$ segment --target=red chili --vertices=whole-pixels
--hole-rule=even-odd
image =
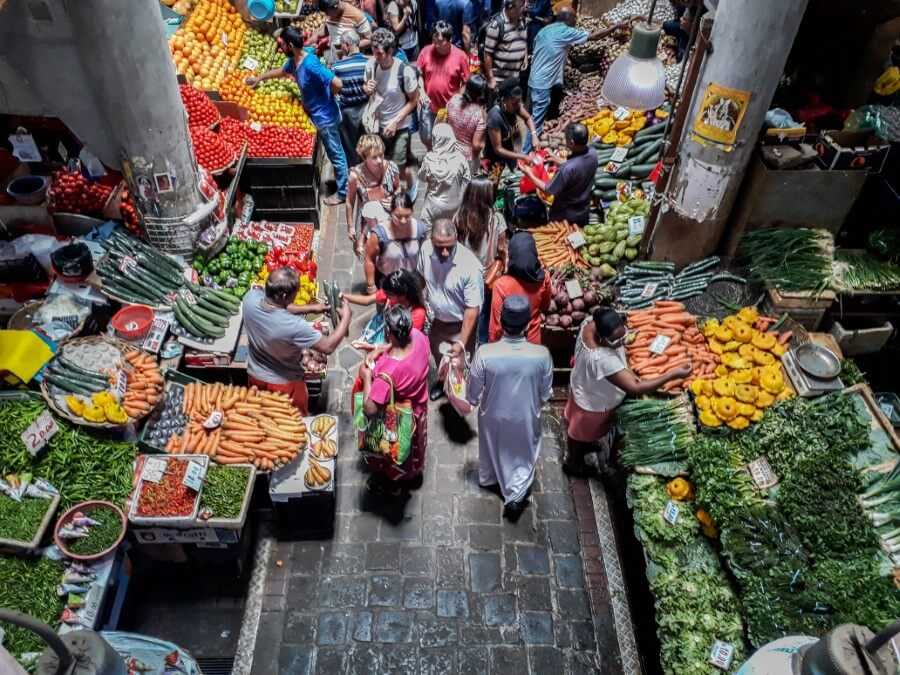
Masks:
[[[185,486],[182,482],[187,469],[188,462],[184,460],[169,459],[163,476],[159,483],[144,481],[138,499],[137,513],[142,516],[188,516],[192,514],[197,495],[195,491]]]

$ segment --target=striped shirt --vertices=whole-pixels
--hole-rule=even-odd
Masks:
[[[525,69],[527,58],[527,31],[524,19],[520,18],[517,23],[512,23],[507,17],[505,12],[501,12],[489,22],[485,35],[484,54],[493,56],[493,76],[498,83],[510,77],[518,77],[520,72]]]
[[[344,109],[361,105],[368,101],[368,97],[363,89],[367,57],[358,52],[350,56],[339,60],[334,65],[332,70],[342,82],[343,86],[339,98],[340,107]]]
[[[345,1],[341,6],[343,10],[341,16],[335,21],[327,18],[326,25],[330,46],[326,54],[326,60],[328,64],[333,64],[337,59],[337,51],[340,47],[342,37],[345,32],[352,29],[363,39],[371,38],[372,29],[363,11]]]

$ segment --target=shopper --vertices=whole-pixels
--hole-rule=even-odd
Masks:
[[[485,107],[487,88],[486,82],[481,75],[472,75],[467,82],[462,93],[454,95],[447,103],[447,122],[452,128],[463,153],[470,162],[470,166],[473,176],[479,170],[481,153],[485,145],[486,123],[487,114]]]
[[[344,202],[347,194],[347,184],[348,164],[341,142],[340,126],[341,114],[336,100],[343,87],[341,79],[321,64],[311,48],[304,48],[304,39],[297,28],[290,26],[282,32],[280,38],[289,57],[282,68],[270,70],[258,77],[252,76],[247,78],[246,83],[253,88],[262,81],[278,77],[294,77],[299,87],[303,107],[316,129],[326,154],[333,165],[337,187],[336,194],[324,199],[326,205],[336,205]]]
[[[419,180],[425,187],[424,205],[421,212],[421,219],[429,231],[436,219],[453,218],[461,202],[464,189],[471,178],[469,162],[459,147],[451,127],[444,123],[438,123],[432,131],[432,141],[433,147],[423,158],[419,171]]]
[[[398,45],[405,55],[408,62],[412,63],[416,61],[419,53],[418,30],[418,6],[416,0],[391,0],[386,9],[388,27],[394,32],[397,37]]]
[[[344,56],[342,42],[342,35],[349,30],[354,30],[360,37],[358,47],[362,50],[367,50],[371,42],[372,32],[371,26],[363,10],[344,0],[319,0],[319,9],[326,14],[325,30],[329,38],[329,47],[326,53],[326,60],[328,64],[333,64]]]
[[[488,141],[484,151],[484,162],[489,170],[508,168],[512,171],[519,160],[529,161],[528,155],[515,149],[517,144],[521,139],[519,120],[521,119],[534,138],[537,138],[532,118],[522,104],[522,90],[517,78],[509,78],[500,85],[498,92],[499,100],[488,113],[486,125]],[[540,143],[536,140],[533,144],[536,149],[540,149]]]
[[[379,307],[379,313],[393,306],[401,306],[410,311],[413,327],[425,333],[428,333],[428,315],[422,295],[424,283],[419,275],[414,271],[402,269],[395,271],[383,278],[380,288],[374,293],[364,294],[343,293],[341,297],[353,304],[368,306],[375,304]]]
[[[302,317],[306,312],[320,312],[325,308],[320,305],[299,306],[292,303],[299,289],[298,275],[292,268],[282,267],[273,271],[267,278],[265,289],[253,288],[245,296],[242,303],[243,321],[249,344],[247,371],[249,384],[265,390],[286,393],[303,415],[308,415],[308,395],[302,364],[303,349],[312,349],[324,354],[331,354],[348,334],[351,315],[349,304],[343,302],[340,309],[340,322],[331,335],[324,336]]]
[[[373,58],[367,63],[365,90],[370,97],[377,94],[381,101],[377,111],[379,134],[385,142],[386,157],[400,166],[408,190],[412,183],[406,168],[410,154],[410,147],[412,116],[418,101],[418,76],[415,68],[394,57],[396,47],[394,34],[387,29],[379,28],[372,34]]]
[[[491,18],[486,27],[484,43],[484,54],[482,68],[489,87],[496,90],[498,84],[509,78],[519,78],[527,63],[528,54],[527,47],[527,30],[524,17],[525,0],[503,0],[503,11]]]
[[[598,451],[597,442],[601,443],[602,454],[601,465],[610,466],[609,456],[612,446],[614,411],[627,395],[639,395],[651,393],[670,380],[689,376],[691,365],[684,365],[658,377],[641,379],[628,368],[624,346],[627,330],[622,315],[608,307],[599,307],[592,313],[592,318],[583,323],[576,341],[573,369],[571,373],[569,395],[565,411],[568,439],[568,452],[562,467],[566,473],[576,476],[590,475],[591,471],[585,462],[585,455]]]
[[[618,24],[592,33],[575,27],[577,18],[574,9],[567,3],[557,9],[555,22],[538,32],[533,49],[533,55],[528,83],[531,112],[538,135],[542,132],[543,123],[550,105],[552,90],[563,86],[564,67],[570,47],[607,36],[626,25]],[[525,152],[530,150],[531,138],[530,135],[525,146]]]
[[[475,254],[484,269],[484,300],[479,318],[477,336],[479,344],[487,343],[491,303],[491,285],[506,268],[507,240],[507,225],[501,213],[494,208],[495,190],[491,180],[484,176],[477,176],[470,181],[464,190],[462,201],[454,219],[458,232],[458,240]]]
[[[361,161],[355,148],[362,132],[362,115],[369,98],[363,88],[365,81],[365,69],[368,58],[359,52],[359,35],[353,30],[347,30],[342,34],[341,41],[343,57],[334,63],[333,71],[343,84],[339,100],[342,117],[340,128],[342,144],[350,166],[357,165]]]
[[[427,445],[427,420],[429,353],[428,340],[423,333],[413,327],[410,311],[396,304],[385,311],[385,334],[390,348],[378,354],[372,368],[365,360],[360,367],[359,374],[363,386],[364,414],[370,418],[383,414],[386,406],[392,402],[405,401],[411,403],[415,426],[412,438],[410,454],[402,464],[396,464],[388,457],[368,457],[367,462],[373,473],[366,485],[370,491],[391,496],[399,496],[403,491],[421,486]]]
[[[550,277],[540,264],[534,239],[532,233],[521,231],[513,235],[508,245],[508,262],[505,274],[494,283],[492,291],[488,340],[493,343],[503,336],[502,317],[502,309],[505,299],[514,295],[520,295],[528,298],[531,312],[526,334],[527,340],[534,344],[541,344],[541,315],[548,310],[552,293]]]
[[[426,301],[431,311],[433,319],[429,340],[435,364],[439,364],[444,350],[448,349],[453,356],[460,356],[464,350],[470,354],[473,350],[478,317],[483,301],[483,270],[476,256],[467,248],[458,242],[456,226],[449,219],[439,219],[434,223],[430,239],[423,244],[418,260],[418,271],[426,283]],[[430,391],[431,400],[437,400],[444,395],[443,382],[436,381]]]
[[[430,35],[437,21],[444,21],[452,27],[452,43],[466,52],[470,52],[473,42],[473,35],[477,32],[480,17],[476,3],[469,0],[429,0],[426,4],[426,29]]]
[[[469,76],[469,66],[468,55],[461,49],[452,44],[452,27],[446,22],[440,21],[435,24],[432,34],[432,43],[424,48],[419,56],[417,64],[422,75],[426,92],[429,98],[431,112],[433,116],[446,107],[450,98],[461,91]]]
[[[357,254],[361,255],[369,233],[363,222],[362,212],[367,202],[378,201],[383,207],[386,214],[389,209],[393,198],[400,190],[400,172],[397,164],[384,158],[385,146],[380,137],[373,134],[363,134],[356,147],[356,151],[362,162],[351,169],[348,182],[347,214],[348,236],[352,243]]]
[[[400,192],[392,198],[389,221],[383,225],[379,224],[368,235],[365,247],[364,267],[368,294],[375,293],[382,278],[399,269],[415,270],[422,247],[427,238],[427,232],[423,223],[413,217],[413,203],[408,193]]]
[[[536,176],[528,162],[520,163],[519,168],[538,188],[554,197],[549,210],[550,221],[564,220],[580,226],[587,226],[589,218],[591,195],[595,176],[598,170],[598,157],[596,152],[589,144],[589,137],[587,127],[580,123],[570,123],[565,130],[566,146],[570,153],[568,159],[562,162],[551,180],[545,181]]]
[[[467,382],[467,398],[470,404],[479,406],[478,419],[479,454],[479,483],[482,487],[499,493],[505,502],[504,517],[513,522],[517,521],[528,504],[528,497],[535,475],[535,465],[540,454],[542,433],[541,408],[551,395],[553,375],[552,359],[546,347],[532,344],[525,339],[524,333],[530,321],[531,311],[529,300],[525,296],[513,295],[505,299],[501,314],[503,336],[500,341],[480,346],[471,365]]]

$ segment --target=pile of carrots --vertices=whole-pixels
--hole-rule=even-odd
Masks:
[[[127,383],[125,394],[122,403],[122,407],[127,415],[134,419],[142,418],[151,411],[161,398],[164,384],[162,375],[154,357],[146,352],[136,350],[125,353],[125,359],[131,365],[131,370],[126,369]],[[115,380],[110,383],[115,386]]]
[[[630,368],[639,376],[649,378],[657,377],[685,364],[692,365],[692,373],[688,378],[670,380],[661,389],[667,392],[679,392],[689,385],[692,380],[697,378],[710,379],[715,377],[715,369],[721,359],[709,350],[706,340],[697,326],[697,317],[685,311],[683,303],[673,301],[657,301],[652,308],[628,312],[627,325],[637,336],[626,348]],[[650,345],[659,334],[671,338],[665,350],[658,355],[650,351]]]
[[[544,267],[557,267],[570,264],[587,269],[588,265],[579,252],[575,250],[567,239],[569,235],[579,231],[577,227],[563,220],[562,222],[551,222],[546,225],[532,229],[531,232],[534,237],[540,261]]]
[[[262,470],[272,470],[295,459],[308,442],[307,428],[301,414],[285,394],[219,383],[211,384],[195,382],[185,386],[182,410],[190,419],[182,435],[173,434],[165,446],[166,452],[185,454],[205,454],[220,464],[235,464],[250,463]],[[210,417],[216,410],[222,414],[218,423]]]

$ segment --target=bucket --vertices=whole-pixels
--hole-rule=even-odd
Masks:
[[[251,15],[255,20],[264,21],[271,19],[274,15],[275,7],[274,0],[249,0],[247,4],[248,9]]]
[[[43,203],[49,184],[49,180],[46,176],[27,175],[14,178],[7,184],[6,191],[18,203],[24,205],[35,205]]]

